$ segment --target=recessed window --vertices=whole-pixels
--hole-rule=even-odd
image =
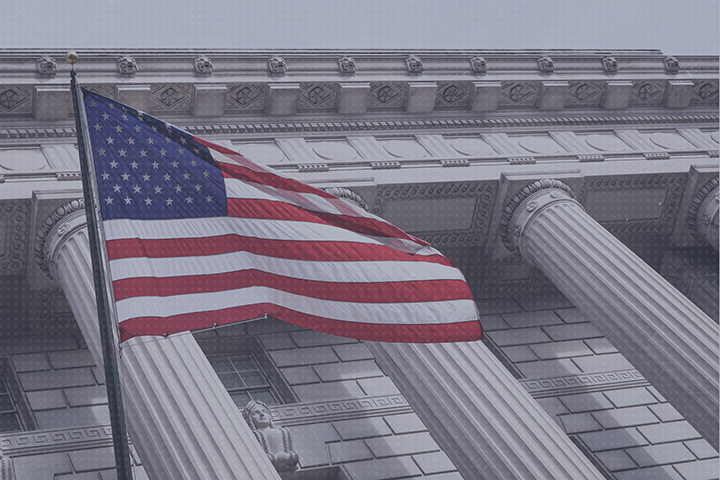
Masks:
[[[260,400],[269,405],[279,403],[268,381],[253,358],[251,354],[237,354],[233,355],[212,356],[208,358],[219,378],[230,394],[235,403],[239,408],[243,408],[250,400]]]
[[[8,432],[21,431],[22,429],[17,409],[9,390],[7,383],[4,377],[0,376],[0,432]]]

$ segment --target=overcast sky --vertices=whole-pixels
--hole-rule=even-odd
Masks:
[[[224,48],[257,49],[324,48],[371,49],[389,48],[406,49],[471,49],[480,51],[494,49],[658,49],[669,55],[718,54],[720,11],[717,0],[347,0],[8,0],[4,3],[0,36],[0,48],[182,48],[201,49]]]

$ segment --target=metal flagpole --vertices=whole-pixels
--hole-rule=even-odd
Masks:
[[[78,58],[76,53],[70,51],[65,58],[72,65],[71,78],[71,87],[77,136],[86,214],[99,324],[102,346],[105,377],[109,406],[117,475],[119,480],[132,480],[129,450],[119,378],[117,359],[115,353],[110,311],[110,307],[102,260],[102,247],[100,243],[95,198],[94,185],[92,177],[92,151],[87,148],[90,143],[84,103],[76,77],[74,66]]]

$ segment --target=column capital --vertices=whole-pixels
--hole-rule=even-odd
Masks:
[[[40,268],[50,279],[54,279],[53,273],[51,269],[53,253],[59,244],[59,240],[72,230],[84,227],[86,223],[84,208],[84,199],[77,199],[69,202],[58,208],[49,215],[38,230],[35,238],[34,249],[36,260]]]
[[[718,218],[720,209],[719,188],[719,182],[718,177],[714,177],[707,182],[698,192],[693,199],[689,209],[687,222],[691,232],[696,239],[703,244],[708,243],[718,251]]]
[[[577,201],[573,191],[567,184],[555,179],[541,179],[528,184],[512,197],[504,209],[500,221],[500,237],[506,248],[515,255],[521,256],[523,231],[533,217],[545,208],[559,202],[572,202],[583,208]]]

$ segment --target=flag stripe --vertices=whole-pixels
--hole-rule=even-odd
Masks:
[[[462,280],[438,280],[395,282],[356,282],[352,283],[324,282],[300,279],[250,269],[210,275],[192,276],[181,276],[165,278],[145,277],[134,277],[113,282],[115,297],[118,301],[133,297],[150,296],[166,296],[223,291],[229,288],[240,289],[255,286],[261,286],[296,294],[327,300],[360,303],[382,303],[427,302],[471,298],[470,292]]]
[[[231,234],[204,238],[150,239],[125,239],[111,240],[107,242],[109,260],[139,257],[162,258],[215,255],[242,251],[279,258],[313,261],[330,261],[359,262],[372,258],[376,261],[402,261],[415,262],[420,261],[452,266],[451,262],[440,254],[422,256],[409,254],[381,245],[371,244],[325,241],[301,241],[266,239]]]
[[[475,308],[473,300],[463,299],[432,302],[384,303],[380,304],[339,302],[298,295],[262,286],[252,286],[247,288],[163,297],[152,296],[146,297],[134,297],[116,302],[118,314],[123,318],[133,318],[145,315],[159,317],[171,316],[187,312],[209,311],[254,303],[260,298],[271,299],[273,304],[287,308],[293,308],[301,312],[344,321],[354,321],[360,315],[379,324],[396,322],[397,315],[403,315],[406,322],[419,324],[426,323],[434,323],[450,314],[454,314],[453,320],[462,321],[474,318]]]
[[[162,318],[158,317],[137,317],[122,322],[120,326],[121,341],[140,335],[153,335],[172,334],[187,330],[193,330],[237,323],[239,318],[252,319],[259,318],[270,312],[273,317],[307,328],[331,334],[369,341],[404,342],[418,343],[467,341],[471,339],[481,339],[482,333],[479,322],[475,320],[462,322],[448,322],[419,325],[401,324],[386,324],[382,325],[366,322],[350,322],[330,319],[307,314],[268,303],[257,303],[207,312],[194,312]]]
[[[463,279],[462,275],[456,268],[443,265],[420,262],[394,261],[373,261],[353,262],[307,261],[274,257],[241,251],[201,257],[137,258],[122,258],[109,261],[113,274],[113,280],[137,277],[153,277],[158,278],[191,275],[204,275],[256,268],[279,275],[292,276],[299,279],[344,283],[349,282],[398,282],[428,280],[454,280]]]

